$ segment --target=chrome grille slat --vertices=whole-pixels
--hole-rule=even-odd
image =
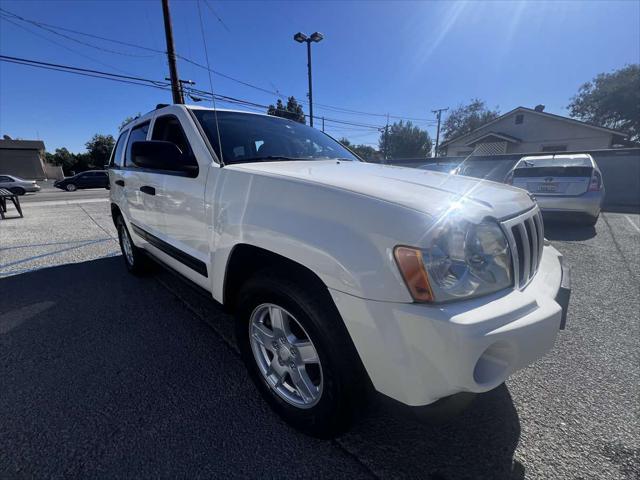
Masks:
[[[536,273],[538,266],[538,234],[536,224],[533,216],[527,220],[528,225],[529,223],[530,230],[532,233],[531,237],[532,247],[532,256],[531,260],[532,270],[531,277]]]
[[[521,256],[522,254],[524,259],[523,263],[524,267],[522,275],[521,285],[527,282],[530,277],[531,269],[531,257],[529,237],[524,222],[518,224],[517,227],[519,229],[522,241],[522,252],[518,252]]]
[[[517,288],[522,289],[530,282],[537,272],[542,256],[544,244],[544,229],[541,214],[537,206],[529,211],[501,223],[504,232],[511,252],[514,284]]]

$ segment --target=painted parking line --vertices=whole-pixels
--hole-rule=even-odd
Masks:
[[[109,202],[109,198],[101,198],[99,199],[90,199],[68,200],[57,200],[37,202],[23,203],[21,205],[23,209],[27,208],[31,208],[43,206],[70,205],[86,203],[96,203]]]
[[[624,216],[633,227],[634,229],[640,233],[640,228],[628,215],[624,215]]]

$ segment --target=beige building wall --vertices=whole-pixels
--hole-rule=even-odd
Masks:
[[[485,127],[479,129],[472,135],[451,143],[447,147],[447,156],[458,156],[467,155],[473,151],[473,147],[466,144],[490,132],[502,133],[520,139],[522,143],[514,143],[508,142],[505,153],[534,153],[543,151],[543,147],[563,146],[568,151],[590,150],[612,148],[612,134],[601,130],[551,117],[529,112],[517,112]],[[516,124],[516,115],[523,115],[522,123]]]

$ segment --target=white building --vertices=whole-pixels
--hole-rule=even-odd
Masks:
[[[445,156],[489,155],[502,154],[573,151],[586,151],[611,148],[622,143],[625,137],[624,133],[610,129],[593,125],[570,118],[544,112],[544,106],[540,105],[534,109],[519,107],[468,133],[444,142],[441,145]]]

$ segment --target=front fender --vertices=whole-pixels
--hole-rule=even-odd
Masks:
[[[425,214],[374,198],[344,190],[294,179],[223,169],[216,193],[214,212],[215,251],[212,268],[214,280],[225,278],[226,267],[233,247],[239,244],[252,245],[283,256],[310,269],[330,288],[363,298],[383,301],[408,302],[412,301],[393,259],[393,248],[399,244],[417,244],[430,221]],[[213,294],[217,301],[223,301],[224,282],[214,282]]]

